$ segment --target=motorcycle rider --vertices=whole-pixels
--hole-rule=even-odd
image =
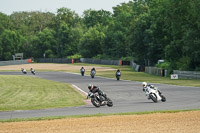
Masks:
[[[142,82],[143,90],[144,91],[145,91],[149,88],[148,87],[152,89],[154,89],[154,85],[149,84],[146,82]],[[161,93],[162,92],[158,89],[157,89],[159,93],[160,95]],[[149,97],[148,96],[148,98],[149,98]]]
[[[91,69],[91,74],[90,72],[91,78],[95,78],[94,77],[96,73],[96,71],[94,67]]]
[[[121,74],[120,69],[117,69],[116,73],[116,77],[119,72],[121,77]]]
[[[95,71],[96,74],[96,71],[94,67],[90,70],[92,71],[90,72]]]
[[[27,74],[26,70],[22,67],[21,70],[23,74]]]
[[[107,98],[105,93],[102,92],[99,87],[91,84],[89,84],[88,87],[89,91],[93,93],[99,92],[98,93],[99,95],[104,97],[106,99]],[[103,104],[102,101],[103,103],[103,99],[100,97],[101,104]]]
[[[83,68],[85,67],[81,67],[80,71],[81,71],[82,76],[84,76],[85,69]],[[83,73],[83,74],[82,75],[82,73]]]
[[[35,70],[31,67],[30,69],[31,73],[35,75]]]

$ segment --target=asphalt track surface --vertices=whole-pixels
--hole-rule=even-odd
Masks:
[[[45,79],[67,83],[71,83],[81,89],[85,92],[88,92],[87,86],[91,83],[96,85],[100,87],[102,91],[104,91],[107,95],[107,96],[113,100],[114,106],[112,107],[104,106],[97,108],[92,105],[91,104],[77,107],[56,108],[33,110],[21,110],[0,112],[0,119],[28,118],[40,117],[57,116],[80,115],[98,114],[100,113],[104,114],[109,113],[136,112],[151,111],[174,110],[196,109],[200,109],[200,87],[188,87],[171,85],[163,84],[153,84],[160,89],[167,100],[166,102],[162,102],[154,103],[150,100],[147,100],[147,98],[142,90],[141,82],[129,81],[122,80],[118,81],[115,79],[99,77],[95,77],[93,80],[90,76],[81,76],[80,74],[76,74],[63,72],[38,72],[35,76],[28,72],[27,76],[31,76],[40,78]],[[22,75],[22,72],[0,72],[1,75]]]

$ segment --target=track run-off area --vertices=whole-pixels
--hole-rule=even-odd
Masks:
[[[106,114],[132,112],[157,111],[177,110],[198,109],[200,108],[200,87],[189,87],[173,85],[161,84],[153,84],[160,89],[167,100],[164,102],[153,103],[151,100],[147,100],[146,96],[142,90],[141,82],[132,81],[124,80],[117,81],[116,79],[100,77],[96,77],[93,79],[89,76],[81,76],[80,74],[65,72],[55,72],[51,71],[47,72],[39,71],[36,75],[32,75],[29,73],[25,76],[34,76],[39,78],[62,82],[69,83],[73,85],[84,93],[88,93],[88,87],[87,89],[88,84],[93,84],[99,86],[107,95],[107,96],[113,100],[114,106],[110,107],[104,106],[96,109],[93,105],[89,104],[77,107],[55,108],[46,109],[30,110],[22,110],[8,111],[0,112],[0,120],[6,119],[25,118],[30,118],[56,116],[86,115],[100,114]],[[22,75],[22,72],[0,72],[1,75]]]

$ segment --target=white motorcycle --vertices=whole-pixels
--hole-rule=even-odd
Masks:
[[[95,78],[94,77],[96,73],[94,70],[92,70],[90,76],[91,74],[91,78]]]
[[[121,72],[116,72],[116,76],[117,80],[120,80]]]
[[[23,68],[21,68],[21,70],[23,74],[27,74],[27,71]]]
[[[150,99],[154,102],[157,103],[159,101],[165,102],[166,100],[165,96],[161,94],[163,93],[159,92],[161,91],[157,89],[159,88],[152,86],[154,85],[148,85],[147,87],[143,88],[143,90],[145,93],[149,101]]]

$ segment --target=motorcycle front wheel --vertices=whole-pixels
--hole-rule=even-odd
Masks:
[[[101,106],[100,101],[99,101],[95,98],[91,98],[91,103],[96,107],[100,107]]]
[[[161,98],[162,103],[163,102],[166,102],[166,100],[165,96],[161,95],[162,100]]]
[[[150,93],[152,94],[149,94],[149,96],[152,100],[153,102],[157,103],[157,97],[154,93]]]

